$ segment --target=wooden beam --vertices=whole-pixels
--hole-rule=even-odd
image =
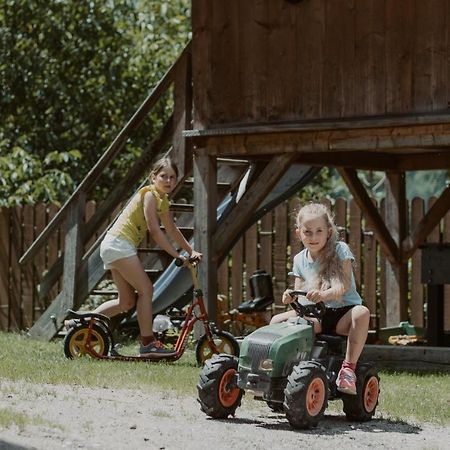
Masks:
[[[450,209],[450,187],[447,187],[433,205],[419,222],[409,236],[403,241],[402,245],[403,261],[406,262],[414,253],[418,246],[422,244],[430,233]]]
[[[186,138],[193,139],[197,142],[195,138],[220,136],[231,135],[247,135],[296,132],[332,130],[367,129],[378,128],[409,127],[418,126],[443,125],[450,124],[450,113],[433,113],[420,115],[414,114],[385,116],[364,116],[335,120],[331,119],[319,120],[310,120],[290,122],[280,122],[253,124],[243,123],[227,124],[227,127],[220,126],[216,126],[206,129],[185,130],[184,134]]]
[[[174,86],[174,131],[172,137],[172,144],[173,148],[171,154],[172,157],[176,163],[180,172],[180,177],[192,171],[192,142],[185,139],[183,135],[183,130],[192,128],[192,71],[191,54],[189,53],[182,61],[177,68],[175,75]]]
[[[390,234],[400,248],[401,243],[406,236],[407,228],[407,215],[405,174],[402,172],[388,172],[386,173],[385,186],[386,193],[385,204],[385,223],[389,230]],[[386,311],[386,326],[396,326],[401,321],[407,320],[408,267],[401,259],[402,254],[398,254],[397,260],[393,262],[389,260],[386,264],[386,290],[387,294],[385,299]]]
[[[367,151],[356,152],[354,151],[340,151],[312,153],[303,152],[299,154],[299,160],[302,164],[322,167],[326,166],[331,167],[347,167],[361,170],[398,171],[409,171],[432,170],[450,167],[450,151],[437,151],[424,150],[423,153],[402,153],[393,151],[379,152],[374,153]],[[420,151],[418,148],[414,151]]]
[[[291,164],[296,155],[290,154],[274,156],[271,161],[267,164],[255,181],[245,192],[242,197],[225,219],[222,221],[214,234],[214,244],[215,248],[214,252],[215,258],[219,259],[229,248],[230,244],[234,241],[239,232],[247,222],[247,217],[250,211],[254,211],[276,184],[281,176]]]
[[[33,325],[29,332],[30,337],[40,340],[47,340],[51,339],[62,325],[63,321],[67,315],[67,309],[72,308],[74,305],[78,287],[77,278],[77,271],[80,264],[83,250],[82,237],[82,233],[84,221],[85,203],[85,194],[80,191],[77,195],[68,212],[66,227],[63,278],[63,289],[57,297],[52,303]]]
[[[203,291],[207,309],[210,320],[216,321],[217,317],[217,260],[213,258],[213,246],[212,237],[216,228],[217,216],[217,172],[216,157],[208,155],[205,149],[198,149],[195,153],[193,164],[194,176],[194,220],[195,224],[194,229],[194,237],[195,249],[203,254],[203,259],[202,263],[199,267],[199,281]]]
[[[392,263],[396,263],[399,259],[399,248],[392,237],[382,218],[377,209],[373,204],[372,200],[367,193],[364,187],[360,181],[355,170],[346,168],[339,168],[338,171],[346,183],[355,200],[377,235],[378,240],[382,249],[386,256]]]

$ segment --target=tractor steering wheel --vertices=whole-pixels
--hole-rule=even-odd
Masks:
[[[307,304],[306,305],[299,302],[296,297],[293,302],[290,303],[291,307],[295,310],[298,316],[312,316],[318,319],[318,320],[322,318],[325,313],[325,306],[324,302],[322,302]],[[306,296],[307,292],[299,290],[293,290],[288,294],[292,297],[302,296]]]

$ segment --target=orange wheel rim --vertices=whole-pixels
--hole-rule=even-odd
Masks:
[[[239,388],[232,386],[236,373],[236,369],[228,369],[224,374],[221,379],[219,386],[219,399],[221,404],[225,407],[229,407],[233,405],[237,401],[239,394]]]
[[[378,380],[376,376],[371,376],[367,382],[364,393],[364,407],[367,412],[372,412],[375,408],[377,404],[378,400],[379,388],[379,384]]]
[[[313,417],[319,414],[322,408],[325,401],[325,384],[321,378],[315,378],[310,384],[307,391],[306,396],[306,408],[309,415]]]
[[[75,357],[80,357],[88,353],[87,347],[88,341],[88,328],[82,328],[75,332],[71,339],[70,344],[70,350],[71,354]],[[90,346],[96,353],[102,354],[104,350],[104,342],[102,338],[98,332],[94,329],[92,332],[90,339]]]

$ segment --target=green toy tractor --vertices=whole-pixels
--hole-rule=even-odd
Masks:
[[[264,326],[242,340],[239,358],[223,354],[216,355],[205,364],[201,372],[198,386],[198,398],[203,412],[212,418],[223,419],[234,414],[241,401],[242,395],[247,391],[257,399],[265,401],[270,409],[276,412],[284,412],[291,426],[298,429],[304,429],[315,427],[323,416],[329,400],[342,399],[345,416],[350,421],[362,422],[370,420],[374,415],[379,395],[379,375],[373,364],[365,362],[359,362],[356,369],[357,381],[357,395],[344,394],[337,390],[336,379],[345,355],[346,337],[320,334],[314,336],[313,325],[302,316],[312,316],[320,319],[325,311],[325,304],[303,304],[295,300],[291,305],[297,312],[298,316],[286,322]],[[294,291],[291,295],[306,295],[301,291]]]

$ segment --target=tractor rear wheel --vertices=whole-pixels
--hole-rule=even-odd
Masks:
[[[197,386],[198,392],[198,400],[204,413],[215,419],[222,419],[226,418],[230,415],[234,415],[237,408],[241,403],[241,399],[244,391],[238,387],[236,383],[237,379],[238,359],[234,356],[223,354],[218,354],[207,360],[200,374],[199,382]]]
[[[357,379],[356,383],[357,393],[356,395],[343,394],[342,398],[343,402],[343,409],[346,416],[347,420],[351,421],[362,422],[370,420],[373,416],[378,402],[380,388],[379,384],[380,380],[376,368],[368,364],[362,364],[357,367],[356,373]]]
[[[319,363],[311,362],[301,362],[294,367],[291,373],[288,377],[285,393],[284,409],[286,412],[286,416],[291,426],[298,429],[305,429],[315,427],[323,416],[328,403],[328,387],[325,369]]]

